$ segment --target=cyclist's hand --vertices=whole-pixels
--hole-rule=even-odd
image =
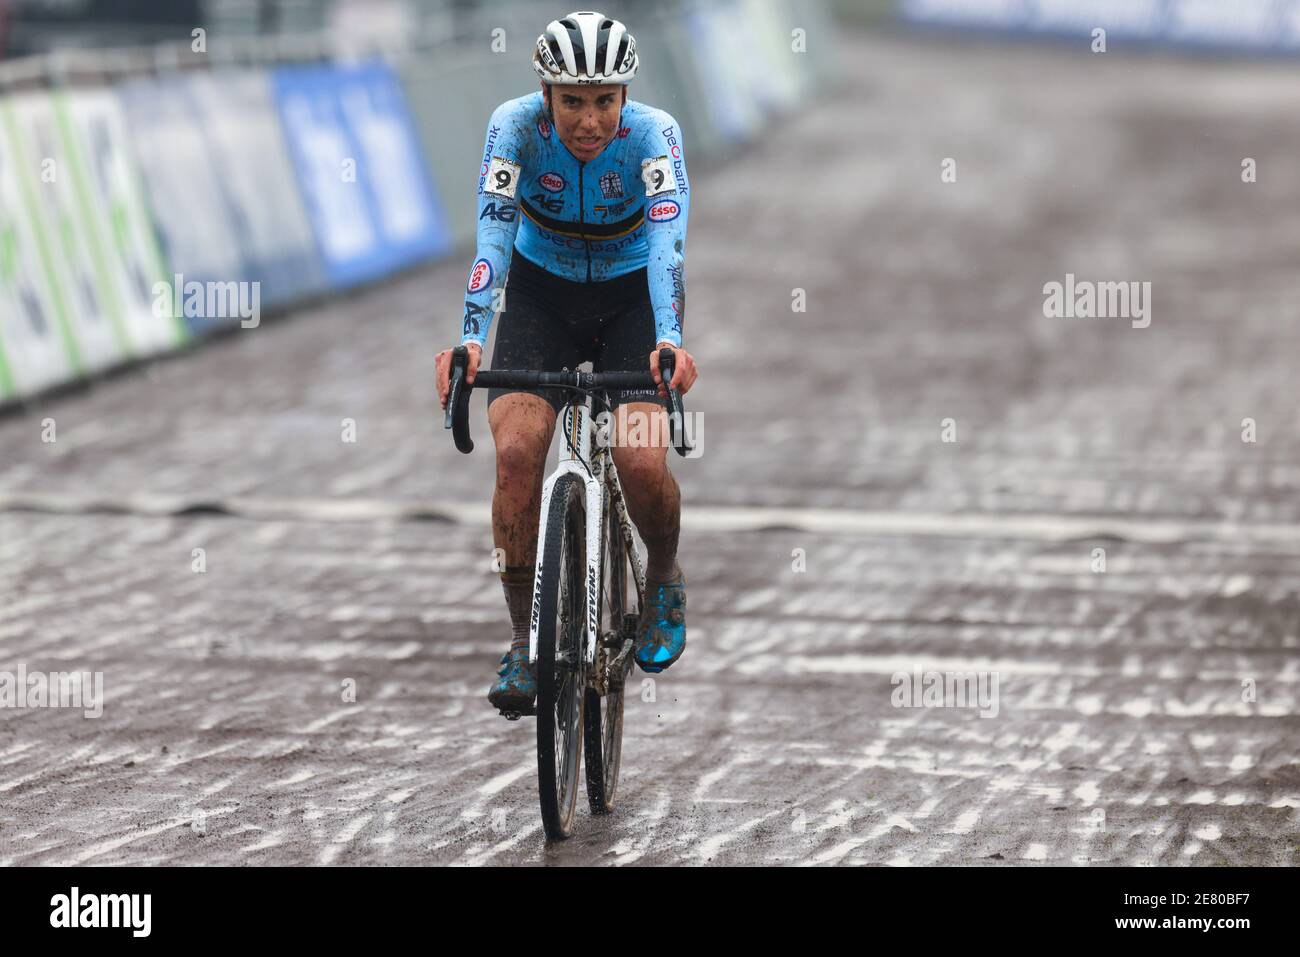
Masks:
[[[650,354],[650,368],[658,386],[660,397],[667,398],[667,392],[660,374],[658,352],[661,347],[672,348],[675,356],[674,373],[669,386],[684,395],[692,386],[698,377],[698,371],[693,358],[686,350],[666,342],[660,342]]]
[[[450,371],[453,349],[447,349],[438,353],[435,360],[437,384],[441,407],[446,410],[450,388]],[[481,357],[481,347],[476,343],[466,343],[468,350],[468,362],[466,380],[466,385],[473,385]]]

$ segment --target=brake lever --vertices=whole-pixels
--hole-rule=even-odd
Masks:
[[[465,376],[465,367],[458,362],[457,350],[453,350],[448,399],[445,411],[444,428],[451,429],[453,425],[454,410],[459,399],[461,387]]]
[[[686,457],[693,448],[687,444],[684,428],[684,405],[680,391],[669,387],[675,368],[675,353],[673,349],[665,347],[659,350],[659,366],[661,378],[669,398],[669,415],[670,441],[680,456]]]
[[[474,444],[469,432],[468,409],[468,400],[473,387],[465,382],[469,360],[468,347],[461,345],[453,350],[448,400],[444,424],[444,428],[452,429],[454,442],[458,450],[466,454],[472,452]]]

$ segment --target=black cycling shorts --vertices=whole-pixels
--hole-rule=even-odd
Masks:
[[[500,316],[490,369],[554,371],[574,370],[585,361],[593,362],[593,371],[649,371],[649,356],[658,339],[645,268],[609,280],[589,283],[575,282],[551,273],[514,251],[505,292],[505,308]],[[506,389],[490,388],[488,403],[509,392],[523,392],[545,398],[558,413],[574,393],[557,389]],[[667,402],[654,390],[610,390],[609,396],[611,407],[626,402],[651,402],[667,407]]]

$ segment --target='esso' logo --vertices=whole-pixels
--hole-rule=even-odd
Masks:
[[[681,212],[680,205],[674,200],[665,200],[654,204],[649,209],[647,215],[652,222],[663,222],[675,219]]]
[[[538,177],[538,183],[547,190],[554,193],[562,191],[565,186],[565,181],[558,173],[552,172],[547,172]]]
[[[631,127],[623,127],[618,130],[616,136],[620,139],[626,139],[631,132]]]
[[[537,127],[539,134],[545,139],[550,139],[552,132],[552,128],[550,123],[545,119],[543,119],[538,122]]]
[[[473,264],[467,289],[469,293],[477,293],[491,286],[492,279],[492,268],[490,262],[484,258],[480,258]]]

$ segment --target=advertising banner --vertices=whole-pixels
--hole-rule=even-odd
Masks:
[[[18,154],[12,141],[13,120],[6,101],[0,99],[0,400],[22,397],[71,379],[76,375],[75,348],[59,289],[53,285],[54,256],[40,226],[28,213],[36,204],[25,175],[20,177]]]
[[[168,315],[183,316],[191,334],[200,335],[212,329],[238,322],[240,317],[229,308],[216,307],[203,296],[182,301],[185,287],[210,288],[237,283],[246,278],[246,270],[231,211],[195,111],[181,76],[162,79],[136,79],[116,89],[125,114],[137,163],[141,173],[168,274],[154,291],[155,301],[174,300]]]
[[[335,285],[342,287],[386,275],[402,267],[448,252],[451,241],[397,77],[386,64],[375,63],[346,67],[290,67],[274,70],[273,83],[285,134],[327,274]]]
[[[230,224],[243,255],[245,271],[241,278],[259,283],[262,306],[288,302],[323,289],[325,277],[272,96],[269,73],[261,70],[225,70],[189,77],[189,90],[211,161],[232,212]]]
[[[87,212],[89,230],[104,262],[104,292],[122,317],[125,336],[132,356],[145,356],[169,350],[184,340],[185,327],[170,315],[154,308],[154,284],[169,277],[162,263],[152,223],[143,201],[141,177],[135,165],[119,101],[108,90],[96,89],[54,94],[53,104],[72,169],[76,191]]]
[[[66,308],[67,325],[75,342],[74,363],[81,371],[101,370],[129,357],[130,350],[126,335],[122,306],[84,189],[78,189],[79,171],[60,131],[49,93],[28,93],[11,97],[7,102],[6,119],[24,193],[30,202],[29,212],[48,252],[51,281]]]

